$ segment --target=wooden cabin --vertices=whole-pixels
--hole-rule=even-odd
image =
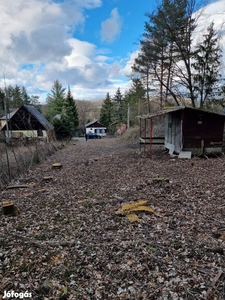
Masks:
[[[206,153],[217,152],[222,152],[224,129],[225,115],[183,106],[180,106],[163,110],[139,117],[140,119],[140,124],[144,122],[145,127],[151,126],[153,118],[165,116],[165,135],[164,146],[172,153],[180,154],[181,152],[188,151],[193,155],[200,155]],[[150,144],[153,137],[149,136]],[[147,119],[150,125],[146,125]]]
[[[46,141],[51,141],[53,138],[54,128],[52,124],[39,112],[35,106],[29,105],[23,105],[18,109],[13,112],[7,116],[9,133],[9,138],[17,138],[21,139],[26,138],[37,138],[42,139]],[[4,132],[7,130],[6,125],[6,118],[4,115],[1,119],[2,126],[1,131]]]

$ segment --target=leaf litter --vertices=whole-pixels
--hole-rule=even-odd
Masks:
[[[5,291],[26,292],[32,293],[32,299],[164,299],[225,299],[225,261],[224,257],[225,243],[224,239],[225,225],[225,194],[224,189],[225,169],[225,157],[204,159],[196,158],[189,160],[170,159],[169,155],[160,150],[155,149],[152,159],[139,155],[137,146],[127,144],[116,139],[93,140],[72,142],[18,180],[11,183],[16,189],[6,189],[1,192],[1,202],[11,201],[18,207],[19,215],[13,216],[0,214],[0,297]],[[51,168],[56,161],[61,164],[61,168]],[[43,180],[46,176],[54,180]],[[17,187],[27,183],[26,187]]]

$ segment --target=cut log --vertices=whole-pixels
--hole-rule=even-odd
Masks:
[[[15,216],[19,214],[19,210],[17,208],[13,203],[14,202],[3,202],[2,205],[2,211],[4,215],[11,215]]]
[[[30,186],[26,185],[11,185],[13,186],[8,186],[7,189],[11,189],[22,188],[27,188]]]
[[[44,182],[45,181],[49,181],[53,179],[53,177],[51,176],[47,176],[43,177]]]
[[[57,169],[58,169],[62,168],[62,164],[60,163],[54,163],[53,165],[52,163],[52,168]]]

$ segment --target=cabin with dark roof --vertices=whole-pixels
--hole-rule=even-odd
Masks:
[[[35,106],[29,105],[24,105],[20,107],[20,108],[9,114],[0,118],[2,126],[1,131],[6,133],[8,123],[9,135],[10,138],[38,138],[42,139],[46,141],[51,141],[53,138],[54,128],[52,124],[39,112]]]
[[[86,134],[89,133],[93,133],[97,134],[101,136],[106,136],[107,134],[107,130],[106,126],[105,126],[102,124],[97,121],[99,120],[94,120],[90,122],[85,125],[86,130]]]
[[[150,144],[150,153],[154,139],[151,128],[152,126],[152,119],[158,117],[165,117],[165,137],[164,144],[165,148],[169,150],[171,155],[172,153],[181,154],[186,151],[191,153],[193,155],[200,155],[214,152],[217,153],[222,152],[223,146],[225,115],[207,111],[189,107],[179,106],[151,113],[147,115],[139,116],[140,122],[140,127],[150,128],[148,136],[147,138],[146,131],[140,128],[140,132],[144,131],[140,137],[142,143],[148,140],[148,144]],[[148,120],[149,124],[146,124]]]

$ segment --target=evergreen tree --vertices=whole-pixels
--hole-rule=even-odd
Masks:
[[[30,103],[31,105],[31,97],[29,96],[25,87],[22,87],[20,90],[20,96],[22,101],[22,105],[25,104],[29,105]]]
[[[61,83],[57,79],[53,85],[51,92],[47,98],[48,108],[47,117],[50,121],[54,125],[57,138],[61,138],[72,137],[75,131],[79,124],[77,108],[69,87],[66,95],[65,88],[63,88]]]
[[[48,94],[47,99],[47,118],[48,118],[50,122],[52,122],[54,117],[58,114],[62,114],[63,110],[65,106],[65,90],[66,90],[59,81],[60,80],[56,80],[53,84],[53,86],[51,90],[51,93]]]
[[[57,139],[71,138],[72,136],[71,128],[71,124],[70,121],[66,115],[63,114],[59,116],[61,117],[55,118],[53,119],[52,123],[54,127],[55,132]]]
[[[141,42],[141,48],[142,62],[147,61],[150,68],[147,73],[152,72],[159,82],[160,84],[160,98],[162,102],[162,95],[165,95],[166,101],[169,94],[173,97],[175,101],[178,105],[182,103],[182,99],[186,98],[188,94],[192,102],[192,106],[196,107],[196,102],[193,83],[192,68],[193,50],[192,39],[193,33],[197,25],[197,16],[193,17],[196,7],[196,0],[162,0],[162,3],[158,6],[156,11],[151,14],[145,14],[149,19],[145,26],[144,38]],[[136,60],[135,64],[140,65],[138,60]]]
[[[144,87],[140,78],[132,78],[132,85],[130,89],[126,92],[124,96],[124,100],[126,104],[127,112],[127,118],[129,121],[131,126],[138,124],[137,114],[138,115],[142,114],[147,112],[147,106],[146,91]]]
[[[16,85],[14,89],[13,87],[12,94],[12,103],[14,107],[14,108],[18,108],[22,105],[21,92],[20,87]]]
[[[116,123],[120,126],[122,123],[126,122],[126,110],[125,105],[124,98],[120,90],[120,88],[118,88],[113,98],[113,106],[114,110],[115,122]]]
[[[25,87],[21,87],[17,85],[14,87],[10,85],[4,89],[4,93],[6,98],[6,108],[8,112],[12,111],[12,110],[16,109],[25,104],[31,104],[31,98],[36,96],[29,96]]]
[[[210,96],[213,95],[216,84],[219,80],[220,75],[219,72],[221,54],[221,50],[218,44],[218,39],[216,34],[214,30],[214,25],[212,22],[207,29],[207,33],[204,35],[204,39],[202,43],[198,44],[197,48],[195,52],[195,61],[193,65],[195,72],[193,77],[194,79],[194,89],[196,93],[196,98],[200,103],[200,108],[204,108],[203,107],[207,100],[210,100]]]
[[[70,87],[68,87],[68,91],[65,100],[65,109],[66,109],[65,113],[69,121],[71,129],[71,132],[74,132],[78,126],[79,124],[78,112],[77,109],[75,101],[72,94],[71,93]]]
[[[140,74],[139,80],[141,80],[142,84],[146,87],[147,97],[147,112],[150,113],[150,94],[149,96],[150,89],[149,87],[151,75],[152,75],[154,71],[153,72],[154,69],[152,65],[152,62],[150,58],[151,56],[146,55],[146,52],[143,51],[144,47],[142,47],[142,51],[138,54],[138,56],[135,60],[135,62],[132,68],[134,72]]]
[[[110,129],[113,122],[113,105],[109,93],[107,93],[106,97],[103,102],[102,105],[100,113],[100,117],[99,122],[106,126],[106,127]]]

